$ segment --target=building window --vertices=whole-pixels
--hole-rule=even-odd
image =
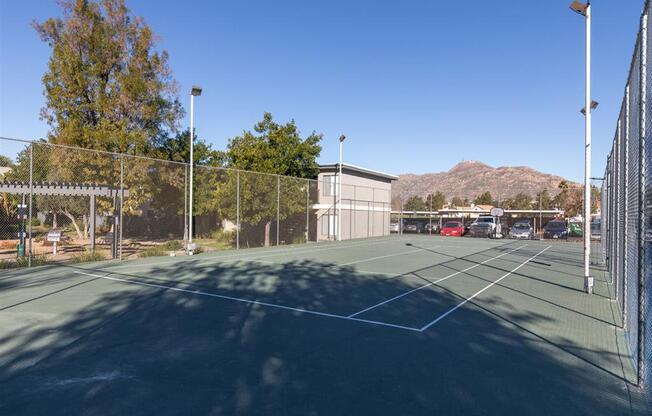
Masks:
[[[334,175],[324,175],[323,178],[323,195],[326,196],[335,196],[336,192],[336,176]]]

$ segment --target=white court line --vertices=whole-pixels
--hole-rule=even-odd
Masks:
[[[185,289],[176,287],[142,282],[103,275],[94,274],[77,271],[75,273],[114,281],[137,285],[174,291],[229,300],[243,303],[252,304],[292,311],[308,314],[359,322],[395,328],[417,332],[421,332],[419,328],[410,327],[394,324],[378,321],[347,317],[347,316],[309,310],[265,302],[234,297],[196,290]]]
[[[391,242],[395,242],[392,240],[377,241],[343,245],[345,243],[328,243],[325,247],[323,243],[319,246],[308,248],[303,248],[273,249],[273,253],[266,254],[262,256],[255,257],[257,252],[267,253],[267,251],[259,250],[252,252],[243,252],[226,255],[211,256],[196,258],[186,257],[176,258],[174,260],[163,262],[162,261],[146,263],[128,264],[120,263],[120,265],[102,270],[107,271],[124,268],[133,268],[141,266],[161,265],[166,264],[178,263],[180,258],[184,261],[208,262],[212,263],[223,259],[248,260],[254,260],[261,258],[272,257],[278,255],[290,253],[302,254],[314,252],[319,252],[331,250],[362,246],[367,246]],[[247,256],[255,256],[248,259]],[[245,251],[249,249],[241,249]]]
[[[422,332],[426,330],[449,315],[485,291],[510,275],[547,250],[553,246],[548,246],[535,255],[526,260],[518,266],[495,281],[488,285],[446,312],[427,324],[421,328]]]
[[[484,264],[488,262],[499,258],[509,254],[521,249],[527,246],[527,244],[519,247],[502,254],[483,261],[474,265],[459,271],[455,272],[437,280],[413,289],[409,291],[393,297],[384,301],[357,312],[348,316],[350,318],[368,311],[375,308],[383,305],[408,295],[419,290],[423,289],[441,282],[455,276],[477,267]]]
[[[423,251],[440,247],[439,244],[435,246],[427,247],[403,252],[390,254],[386,255],[363,259],[362,259],[340,264],[336,265],[342,267],[347,266],[355,264],[367,262],[380,259],[398,256],[415,253]]]

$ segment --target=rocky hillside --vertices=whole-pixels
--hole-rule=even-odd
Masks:
[[[533,196],[545,188],[553,195],[559,192],[558,187],[560,181],[565,180],[562,177],[543,173],[524,166],[494,168],[478,161],[463,161],[446,172],[422,174],[424,175],[406,174],[399,175],[399,180],[392,185],[392,192],[394,196],[400,196],[404,199],[417,195],[424,197],[429,194],[440,190],[449,201],[455,196],[471,200],[483,192],[488,191],[494,196],[502,200],[523,192]],[[568,181],[571,186],[578,184]]]

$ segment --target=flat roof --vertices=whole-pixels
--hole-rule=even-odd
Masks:
[[[343,163],[342,165],[343,171],[345,170],[355,172],[376,176],[392,180],[398,180],[398,176],[383,172],[366,168],[351,164]],[[327,164],[319,165],[320,171],[326,171],[335,170],[339,169],[339,163],[332,164]]]

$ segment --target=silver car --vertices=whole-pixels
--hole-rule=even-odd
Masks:
[[[534,231],[532,227],[529,223],[516,223],[511,228],[509,234],[509,239],[532,239],[534,235]]]

